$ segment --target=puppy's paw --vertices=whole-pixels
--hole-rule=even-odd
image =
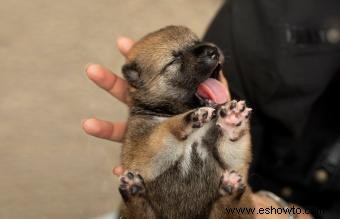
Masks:
[[[222,131],[226,132],[228,136],[231,141],[235,141],[239,139],[244,133],[248,128],[248,122],[250,114],[252,110],[251,108],[247,108],[245,102],[246,101],[239,101],[233,100],[221,106],[218,112],[218,117],[217,125]]]
[[[121,177],[120,175],[120,182],[119,191],[124,201],[128,201],[131,197],[138,196],[142,195],[145,191],[145,186],[144,181],[141,175],[139,174],[134,173],[130,171],[126,171]]]
[[[215,109],[210,107],[201,107],[194,111],[190,114],[190,121],[193,129],[194,128],[199,128],[203,126],[205,122],[206,123],[209,122],[215,115]]]
[[[221,177],[220,181],[220,185],[219,190],[221,195],[226,196],[224,195],[237,196],[242,195],[245,190],[245,184],[243,183],[242,176],[234,171],[228,171],[226,170]]]

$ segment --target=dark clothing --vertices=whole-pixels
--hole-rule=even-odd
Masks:
[[[340,103],[340,32],[340,1],[334,0],[230,0],[223,6],[212,23],[206,35],[204,40],[215,43],[223,50],[226,57],[226,62],[224,68],[229,84],[233,98],[238,99],[246,99],[247,103],[253,108],[252,127],[254,156],[250,176],[250,183],[254,189],[266,189],[284,197],[288,201],[298,203],[306,207],[317,207],[325,209],[325,214],[320,214],[321,218],[340,218]],[[326,215],[331,213],[336,216]]]

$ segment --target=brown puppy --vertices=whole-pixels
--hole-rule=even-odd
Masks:
[[[122,209],[122,217],[129,219],[157,219],[162,218],[166,219],[241,218],[253,218],[250,214],[228,214],[225,208],[233,208],[252,207],[250,196],[250,189],[246,185],[247,174],[251,157],[249,128],[248,119],[251,109],[246,107],[244,101],[228,101],[227,91],[221,82],[225,80],[220,71],[220,67],[223,61],[223,57],[219,49],[212,44],[202,42],[188,28],[180,26],[169,26],[146,36],[136,43],[128,53],[128,63],[123,66],[123,73],[129,84],[130,115],[122,153],[122,164],[128,170],[120,179],[120,192],[124,201]]]

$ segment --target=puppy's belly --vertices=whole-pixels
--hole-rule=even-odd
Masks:
[[[162,157],[162,161],[156,162],[162,165],[165,170],[158,172],[156,177],[150,182],[146,183],[148,200],[158,216],[162,214],[162,218],[208,218],[213,203],[220,196],[218,191],[220,179],[222,173],[222,169],[219,163],[213,155],[213,149],[216,145],[207,145],[205,139],[213,123],[206,125],[191,135],[185,142],[181,144],[169,145],[168,150],[174,149],[171,151],[166,151]]]
[[[205,161],[208,157],[212,158],[210,159],[213,163],[213,151],[217,146],[217,137],[218,139],[215,123],[215,121],[211,121],[202,127],[193,131],[186,140],[179,140],[174,136],[170,134],[161,142],[162,146],[159,148],[163,148],[151,159],[150,165],[151,163],[150,173],[148,176],[149,181],[154,179],[170,168],[176,165],[178,166],[178,171],[184,176],[192,169],[196,168],[192,166],[195,160],[200,160]],[[196,171],[200,171],[198,168]]]
[[[198,153],[195,144],[192,150],[190,168],[183,174],[183,168],[180,160],[173,166],[160,175],[154,180],[146,184],[148,200],[155,211],[157,215],[162,215],[162,218],[191,218],[208,218],[213,203],[219,196],[218,191],[221,173],[221,170],[216,161],[209,157],[202,159]]]

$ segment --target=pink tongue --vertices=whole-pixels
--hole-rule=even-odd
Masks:
[[[212,101],[217,104],[221,104],[227,102],[228,100],[228,93],[227,89],[222,83],[217,80],[212,78],[208,78],[207,80],[203,82],[198,86],[197,93],[200,96],[205,99],[208,99]]]

